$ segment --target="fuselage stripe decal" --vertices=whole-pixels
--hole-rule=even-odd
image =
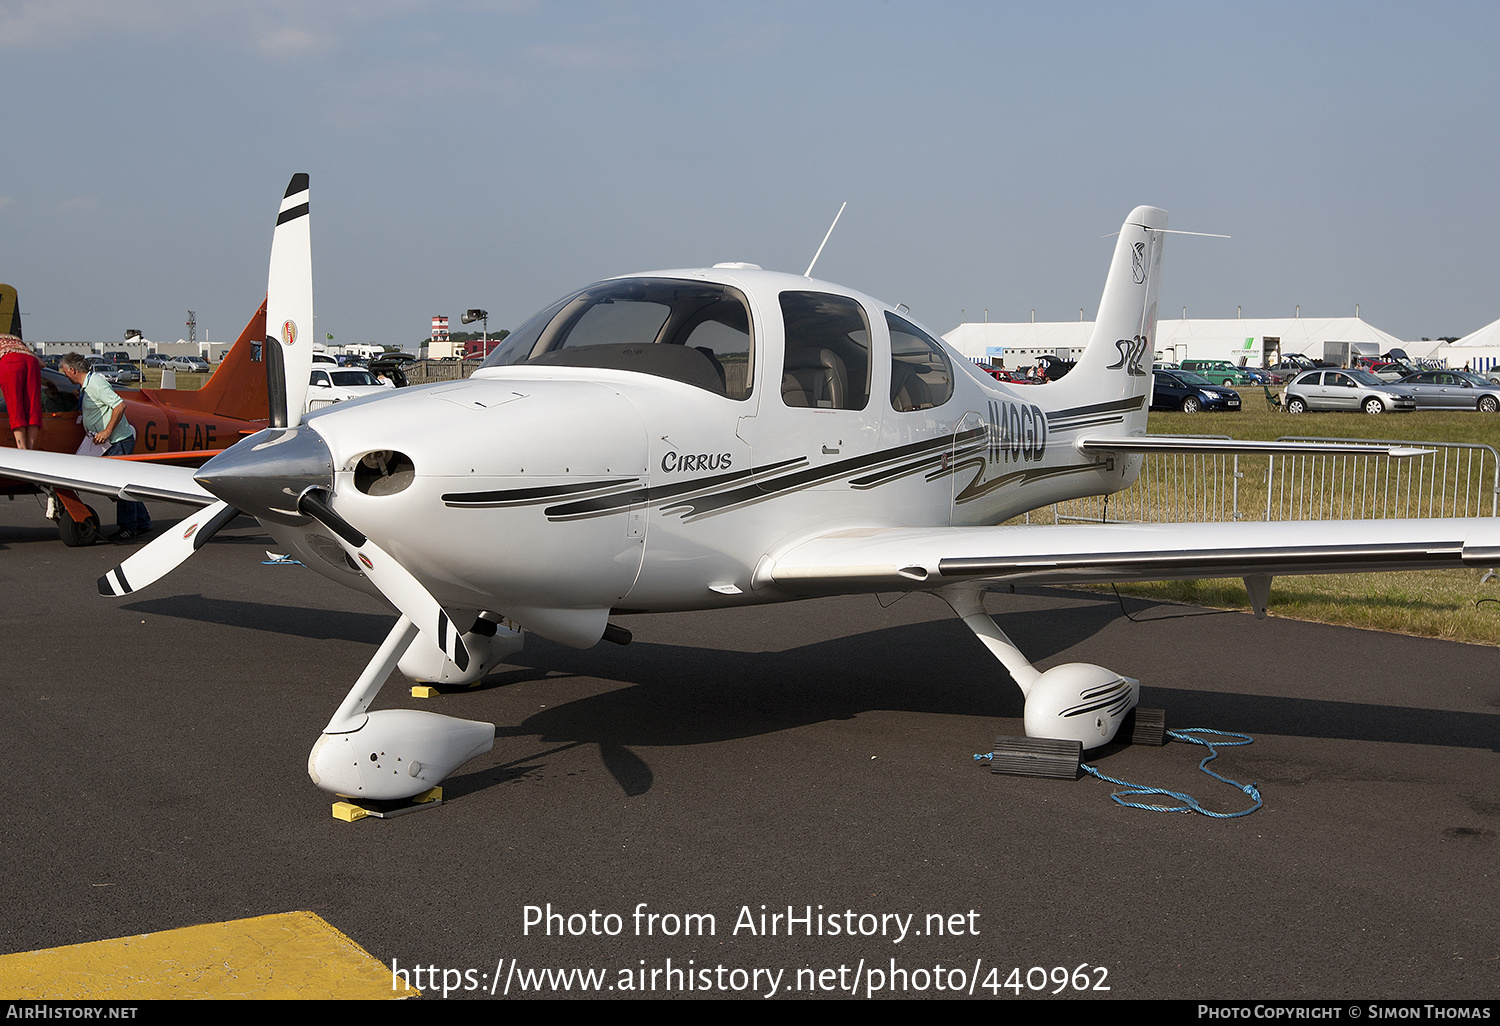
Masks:
[[[852,473],[979,438],[984,434],[985,428],[976,428],[953,436],[943,436],[840,461],[820,467],[806,467],[806,458],[789,460],[717,479],[721,482],[734,479],[731,487],[707,491],[708,481],[692,482],[647,488],[548,508],[545,513],[551,519],[571,519],[612,514],[632,505],[660,506],[663,513],[680,513],[684,519],[693,519],[842,478]],[[755,477],[794,466],[799,468],[763,481]],[[922,460],[927,463],[933,457],[929,455]]]
[[[1096,464],[1085,464],[1046,468],[1036,468],[1018,471],[992,480],[972,483],[961,491],[954,499],[954,504],[963,504],[985,496],[996,489],[1017,482],[1028,483],[1049,478],[1080,473],[1093,473],[1102,469]]]
[[[1049,430],[1057,432],[1074,431],[1087,427],[1093,427],[1123,422],[1125,418],[1118,415],[1101,415],[1093,417],[1082,418],[1064,423],[1048,423]]]
[[[1063,421],[1074,417],[1089,416],[1105,413],[1127,412],[1139,409],[1144,405],[1147,397],[1143,395],[1051,412],[1046,414],[1049,426],[1055,421]]]
[[[444,503],[451,506],[494,506],[524,504],[546,501],[581,492],[593,491],[637,484],[640,478],[618,479],[516,489],[459,493],[447,493],[442,496]]]

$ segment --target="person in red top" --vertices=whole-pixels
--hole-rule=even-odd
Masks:
[[[17,449],[35,449],[40,432],[41,422],[41,362],[18,336],[0,333],[0,391],[5,401],[10,425]]]

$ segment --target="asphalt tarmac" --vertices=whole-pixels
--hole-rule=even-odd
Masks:
[[[932,597],[830,599],[728,612],[622,617],[635,642],[578,652],[538,639],[476,689],[420,701],[397,675],[375,705],[420,708],[496,723],[496,748],[448,778],[443,806],[393,819],[340,823],[305,773],[308,748],[395,619],[380,603],[294,565],[262,566],[268,539],[242,518],[164,582],[122,600],[99,597],[94,581],[136,545],[65,549],[30,499],[0,502],[0,577],[6,636],[0,750],[9,783],[0,886],[0,955],[301,909],[318,913],[384,964],[452,971],[449,998],[484,996],[501,975],[514,996],[563,985],[527,973],[594,969],[604,996],[706,994],[793,997],[875,990],[875,996],[967,995],[1003,1001],[1052,993],[1118,998],[1496,998],[1499,994],[1500,679],[1495,649],[1129,600],[1130,621],[1112,596],[1039,588],[990,598],[990,612],[1040,666],[1092,661],[1143,680],[1143,705],[1166,708],[1169,725],[1249,732],[1255,744],[1226,750],[1213,768],[1261,788],[1263,809],[1232,820],[1120,808],[1099,780],[1058,781],[996,776],[972,760],[1000,733],[1021,733],[1019,692],[944,604]],[[1212,810],[1239,811],[1249,799],[1196,771],[1204,750],[1177,742],[1162,748],[1111,747],[1091,760],[1113,777],[1190,791]],[[172,506],[151,504],[159,528],[175,519]]]

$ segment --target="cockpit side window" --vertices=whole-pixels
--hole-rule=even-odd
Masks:
[[[854,410],[867,407],[870,388],[870,332],[862,305],[850,298],[820,292],[784,292],[779,296],[785,329],[785,354],[781,391],[786,406]]]
[[[528,364],[629,370],[670,378],[737,400],[748,399],[753,389],[753,337],[747,302],[737,290],[720,284],[662,279],[623,279],[599,283],[557,302],[522,326],[483,362],[484,368]]]
[[[953,395],[953,371],[951,362],[941,344],[914,325],[887,310],[885,316],[891,339],[892,371],[890,396],[893,410],[900,412],[923,410],[944,404]]]

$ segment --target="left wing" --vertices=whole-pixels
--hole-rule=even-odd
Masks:
[[[195,468],[154,464],[132,459],[81,456],[63,453],[3,448],[0,452],[0,476],[22,480],[45,486],[69,488],[81,492],[104,495],[127,501],[161,500],[203,506],[216,502],[217,498],[195,482]]]
[[[951,584],[1031,582],[1065,584],[1452,568],[1500,563],[1500,518],[1454,518],[1448,519],[1305,522],[1098,524],[935,528],[870,528],[835,531],[796,543],[769,560],[757,574],[757,584],[773,584],[797,594],[811,594],[936,589]]]

